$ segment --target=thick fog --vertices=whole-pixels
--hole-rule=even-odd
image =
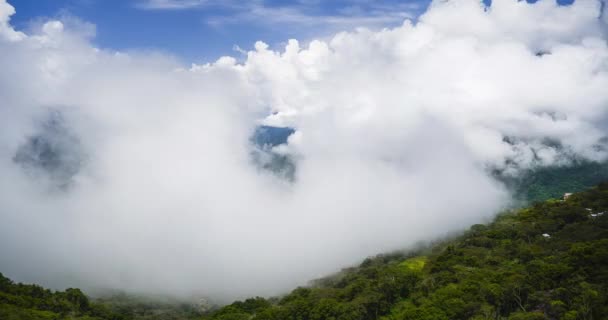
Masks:
[[[210,64],[187,66],[161,53],[117,52],[95,46],[93,25],[74,19],[41,23],[39,28],[26,32],[13,29],[10,23],[13,5],[0,1],[0,272],[19,280],[55,287],[116,288],[125,290],[186,295],[193,293],[221,298],[277,294],[375,254],[408,247],[488,220],[511,200],[508,191],[488,173],[491,169],[514,175],[522,168],[567,164],[573,159],[606,160],[608,150],[608,79],[607,14],[598,0],[579,0],[569,6],[558,6],[550,0],[529,4],[524,1],[494,0],[490,8],[474,0],[435,1],[415,23],[407,20],[397,28],[378,30],[357,29],[337,34],[330,40],[302,44],[293,39],[279,52],[260,41],[242,58],[223,57]],[[251,135],[262,125],[294,128],[286,144],[257,145]],[[267,157],[274,157],[280,164],[262,165]],[[280,173],[288,162],[289,172]]]

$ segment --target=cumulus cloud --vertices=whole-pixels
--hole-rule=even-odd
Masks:
[[[25,37],[23,33],[15,31],[9,24],[10,18],[15,12],[15,8],[5,2],[0,2],[0,34],[7,40],[12,41],[16,41],[21,39]]]
[[[0,250],[3,254],[0,269],[11,277],[58,287],[73,286],[117,288],[185,294],[196,293],[222,298],[275,294],[376,253],[405,248],[488,219],[509,202],[508,192],[487,172],[489,168],[515,174],[522,168],[566,163],[572,159],[605,160],[608,111],[608,51],[599,1],[576,1],[572,6],[558,6],[547,0],[533,4],[512,0],[495,0],[489,8],[474,0],[435,1],[415,25],[407,19],[401,26],[376,32],[364,29],[336,34],[330,41],[313,41],[304,47],[292,39],[280,53],[259,41],[241,64],[228,56],[209,64],[186,68],[170,57],[157,54],[120,53],[94,47],[89,38],[55,20],[28,35],[13,29],[9,22],[14,7],[0,0],[0,128]],[[286,126],[297,130],[274,151],[293,160],[295,167],[292,181],[260,169],[252,158],[251,136],[259,125]]]

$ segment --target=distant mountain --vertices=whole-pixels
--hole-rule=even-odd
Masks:
[[[256,146],[260,148],[265,148],[272,147],[287,143],[289,136],[293,134],[296,131],[292,128],[288,127],[280,127],[268,126],[262,125],[257,127],[254,132],[251,139]]]
[[[251,152],[251,160],[261,169],[267,171],[278,177],[291,182],[295,180],[296,168],[295,160],[289,155],[278,153],[272,148],[288,143],[288,138],[296,131],[292,128],[286,127],[260,126],[255,129],[251,139],[253,149]]]
[[[565,166],[551,166],[525,170],[515,177],[496,175],[497,179],[504,183],[513,193],[516,199],[529,203],[561,197],[566,192],[579,192],[587,189],[603,181],[608,181],[608,162],[601,163],[588,161],[574,161],[571,165]]]
[[[28,136],[23,144],[19,146],[13,158],[13,162],[19,165],[27,175],[33,178],[45,178],[49,180],[54,187],[64,188],[69,186],[72,182],[72,178],[79,173],[86,159],[84,149],[76,135],[72,133],[65,119],[60,112],[50,111],[45,119],[38,124],[37,130],[32,135]]]
[[[500,172],[492,172],[493,176],[510,190],[516,199],[524,203],[531,203],[560,197],[566,192],[579,192],[587,189],[603,181],[608,181],[608,162],[596,162],[573,159],[569,165],[539,167],[532,169],[522,169],[516,176],[505,175]],[[293,181],[297,167],[294,159],[286,155],[273,152],[272,148],[287,143],[289,136],[295,132],[294,128],[284,127],[258,126],[250,139],[255,147],[252,157],[258,166],[288,180]]]

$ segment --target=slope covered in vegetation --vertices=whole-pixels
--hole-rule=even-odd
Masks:
[[[0,320],[58,320],[62,319],[81,320],[154,320],[200,319],[201,314],[192,304],[182,304],[174,302],[167,302],[122,294],[100,299],[93,300],[88,297],[79,289],[70,288],[63,291],[52,291],[37,285],[16,283],[5,277],[0,272]]]
[[[357,267],[346,269],[335,275],[312,282],[310,286],[298,288],[283,297],[267,299],[258,297],[236,302],[203,315],[191,305],[151,302],[125,297],[91,300],[78,289],[54,292],[35,285],[16,284],[0,274],[0,319],[78,319],[83,320],[180,319],[233,320],[322,320],[379,319],[383,320],[418,319],[608,319],[608,191],[608,182],[587,191],[573,195],[567,201],[551,200],[537,203],[528,208],[502,213],[490,225],[474,225],[461,237],[437,243],[416,251],[383,255],[367,259]]]
[[[311,287],[299,288],[279,299],[267,300],[259,297],[237,302],[222,308],[207,316],[211,320],[280,319],[309,320],[333,319],[338,320],[363,319],[381,319],[386,320],[413,319],[608,319],[608,214],[601,214],[608,211],[608,184],[602,184],[595,188],[572,196],[567,201],[551,200],[536,204],[528,208],[502,214],[490,225],[474,225],[463,236],[408,255],[383,255],[368,259],[356,268],[348,269],[335,276],[316,281]]]
[[[99,305],[91,303],[88,297],[85,296],[81,290],[72,288],[59,292],[54,292],[36,285],[17,284],[0,274],[0,319],[14,320],[39,319],[58,319],[62,318],[77,319],[94,319],[105,318],[109,315],[109,311]]]
[[[496,178],[501,181],[512,191],[515,198],[521,200],[525,203],[531,203],[559,197],[565,192],[578,192],[583,191],[604,181],[608,181],[608,162],[600,162],[582,161],[578,160],[567,166],[559,166],[541,167],[525,170],[520,174],[516,176],[503,176],[497,173]]]

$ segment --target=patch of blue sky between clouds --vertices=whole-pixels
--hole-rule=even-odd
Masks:
[[[326,39],[337,32],[353,30],[359,27],[374,29],[399,26],[406,19],[414,20],[426,10],[432,0],[298,0],[294,1],[278,0],[256,0],[250,1],[218,0],[8,0],[18,10],[11,23],[19,29],[25,29],[44,18],[78,17],[97,26],[94,41],[99,47],[123,51],[136,50],[158,51],[179,57],[185,64],[211,62],[224,55],[240,56],[239,49],[250,50],[259,39],[274,48],[282,47],[288,39],[295,38],[304,43],[314,39]],[[557,0],[561,4],[569,4],[573,0]],[[491,0],[483,0],[488,5]]]
[[[315,39],[328,37],[339,31],[346,31],[361,27],[376,29],[401,25],[405,19],[414,19],[426,9],[430,0],[399,1],[395,0],[370,1],[362,0],[340,0],[332,1],[310,0],[288,1],[269,0],[265,1],[167,0],[9,0],[17,9],[17,13],[13,18],[13,24],[19,28],[26,29],[31,22],[41,17],[54,18],[67,15],[78,17],[97,26],[96,42],[100,47],[121,50],[155,50],[170,53],[179,57],[186,63],[212,61],[223,55],[239,55],[233,48],[251,49],[256,41],[264,41],[272,47],[282,46],[288,39],[295,38],[303,42]]]

